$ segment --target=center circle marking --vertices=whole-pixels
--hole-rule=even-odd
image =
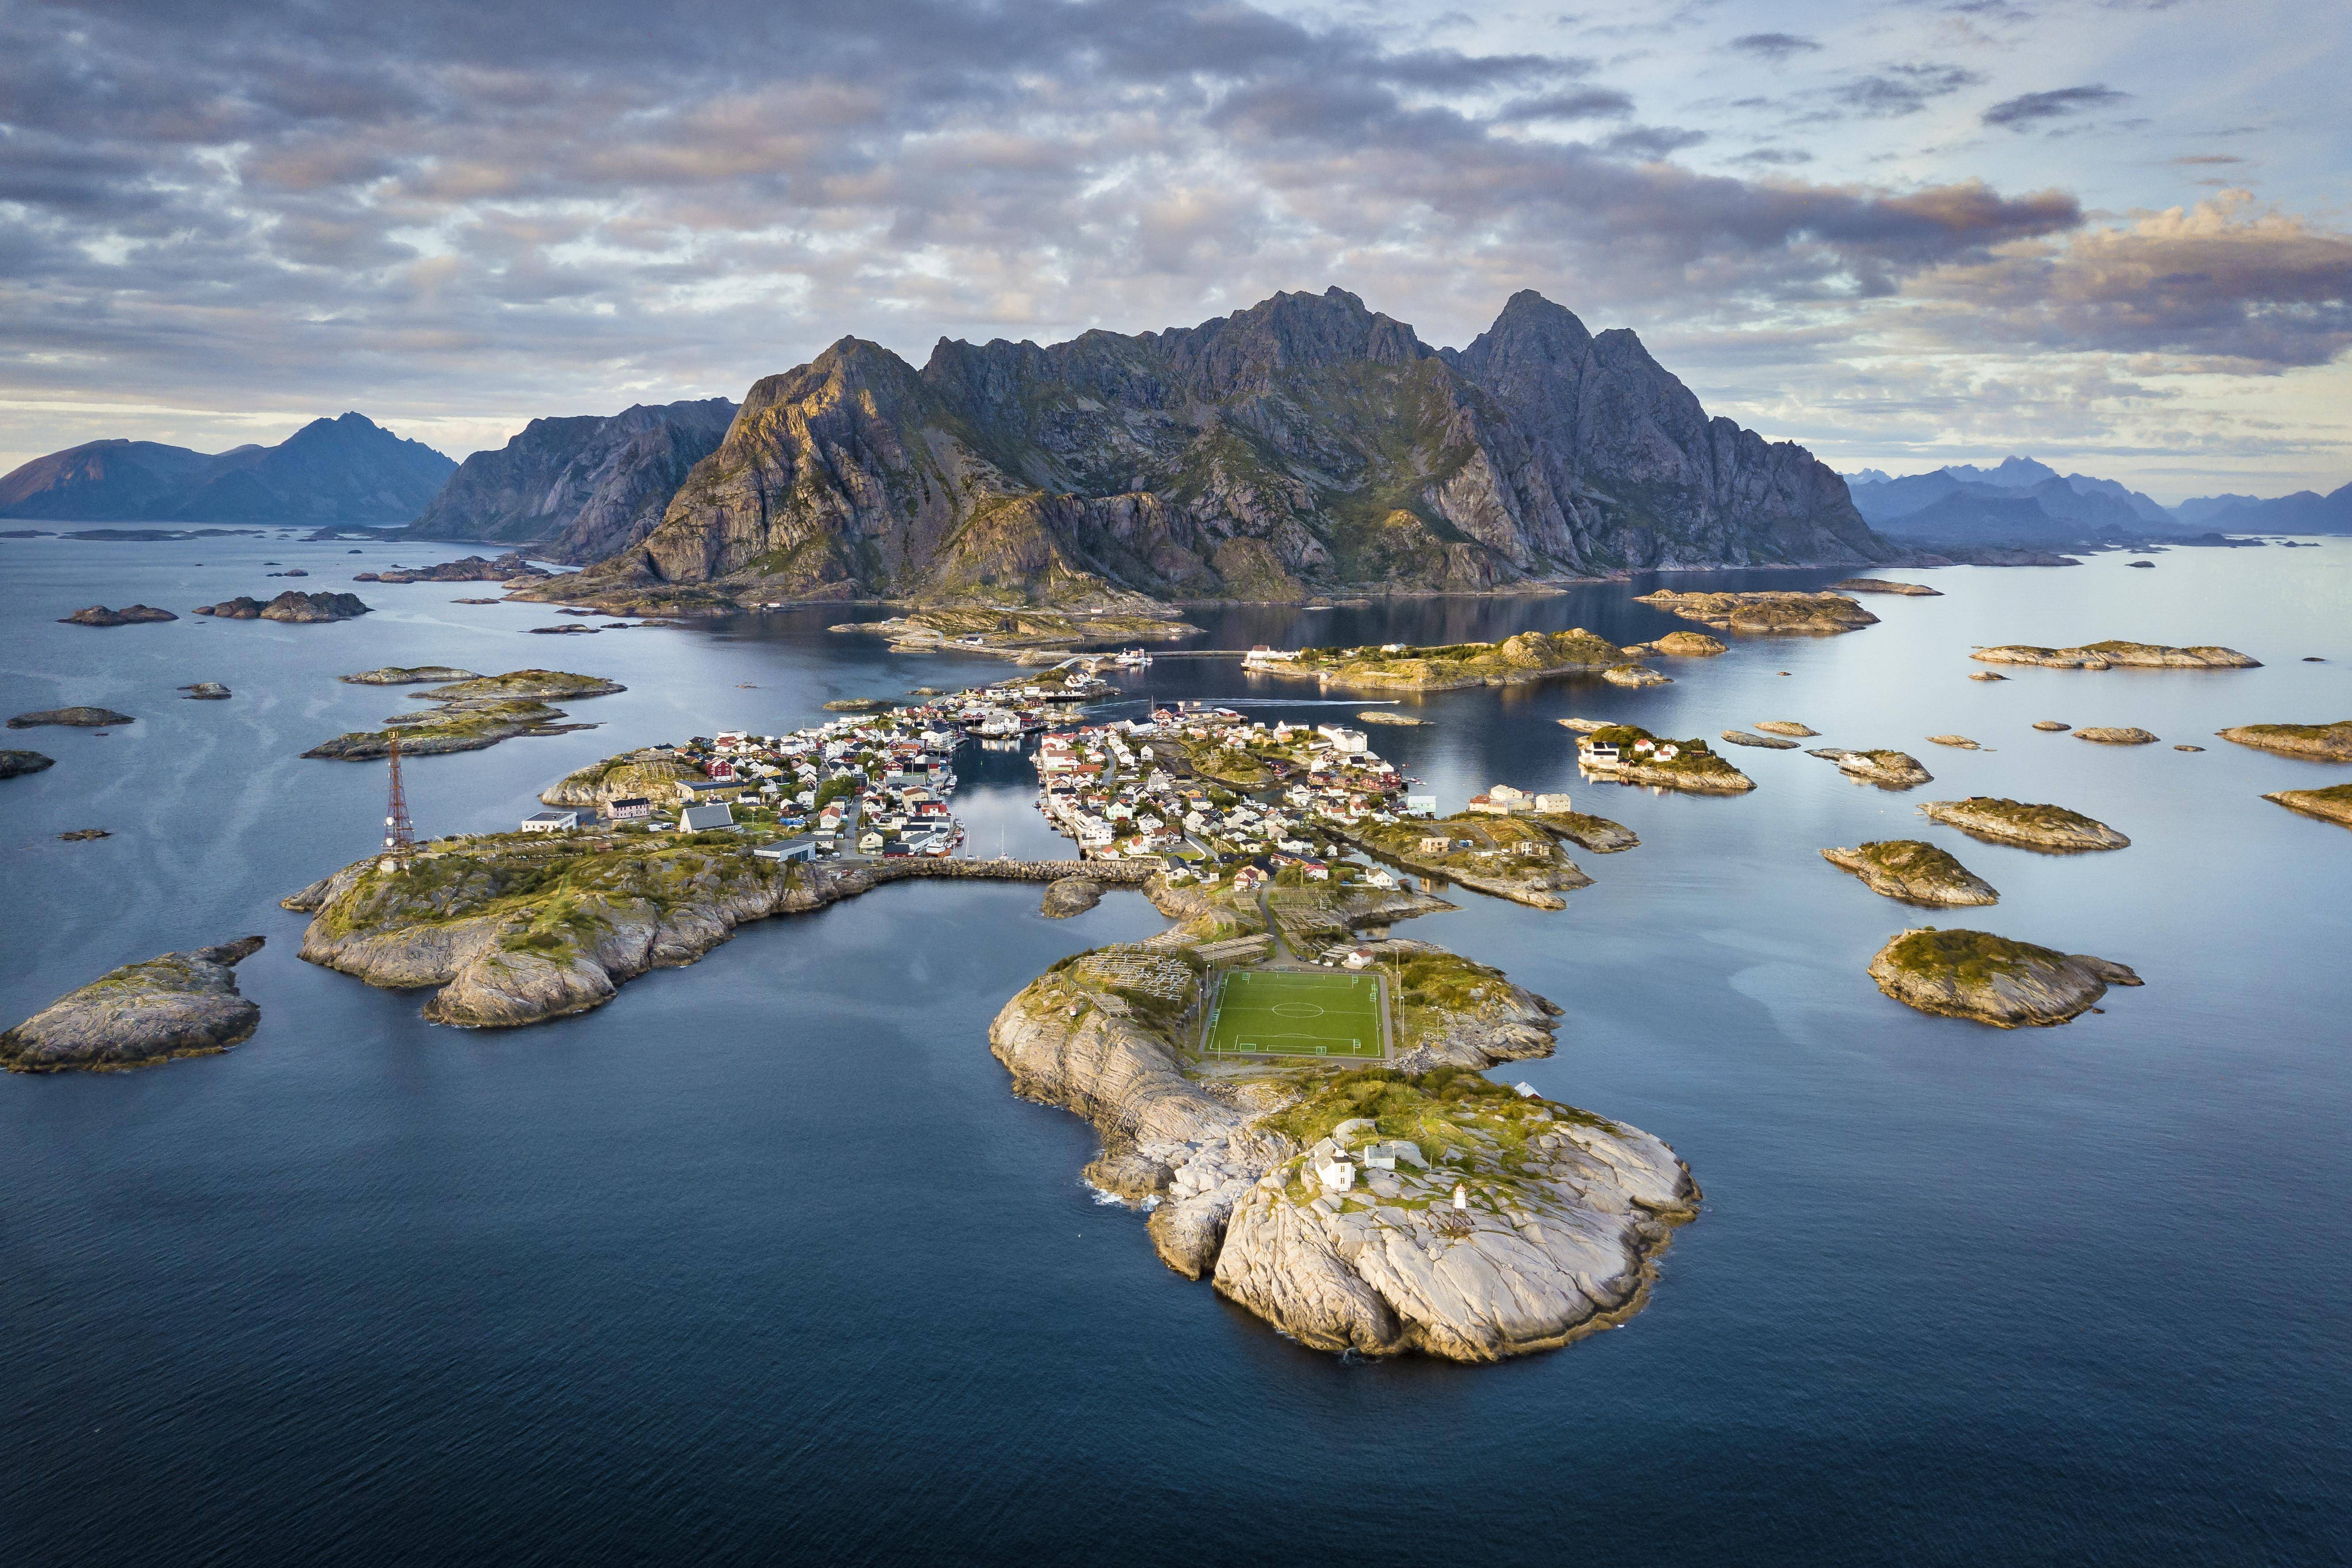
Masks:
[[[1271,1010],[1278,1016],[1295,1018],[1307,1018],[1323,1016],[1325,1010],[1320,1005],[1309,1003],[1293,1001],[1276,1004]]]

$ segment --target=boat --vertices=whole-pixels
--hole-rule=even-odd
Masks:
[[[1118,654],[1113,661],[1115,667],[1126,668],[1147,668],[1152,663],[1150,656],[1141,647],[1131,647]]]

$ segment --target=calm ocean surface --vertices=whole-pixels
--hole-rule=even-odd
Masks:
[[[1503,968],[1566,1007],[1558,1055],[1511,1075],[1665,1138],[1692,1165],[1708,1201],[1668,1252],[1652,1305],[1626,1328],[1496,1368],[1349,1362],[1306,1352],[1156,1262],[1139,1220],[1080,1184],[1091,1130],[1011,1095],[984,1033],[1005,997],[1061,955],[1163,926],[1129,893],[1070,922],[1041,919],[1035,889],[908,883],[813,916],[751,926],[697,966],[643,978],[592,1016],[508,1034],[428,1027],[418,1005],[296,960],[301,921],[274,902],[375,842],[383,771],[297,754],[409,703],[332,677],[385,663],[574,668],[630,687],[570,710],[602,729],[413,763],[411,803],[423,833],[509,827],[562,771],[655,739],[813,721],[824,700],[1003,677],[1001,662],[898,658],[806,612],[699,628],[532,638],[546,611],[452,604],[481,584],[358,585],[378,614],[335,626],[207,622],[191,605],[459,552],[266,538],[135,543],[0,540],[0,712],[96,702],[139,717],[116,732],[16,731],[58,765],[0,788],[0,1024],[119,963],[257,931],[270,944],[239,971],[265,1021],[238,1050],[132,1074],[0,1078],[1,1563],[2329,1563],[2352,1558],[2351,833],[2258,798],[2348,773],[2212,740],[2225,723],[2352,717],[2352,543],[2092,558],[2079,569],[1911,573],[1948,596],[1869,601],[1885,624],[1836,639],[1748,640],[1648,692],[1574,681],[1430,699],[1431,727],[1373,737],[1450,808],[1492,782],[1559,789],[1643,835],[1556,915],[1479,899],[1399,929]],[[2133,963],[2148,981],[2067,1027],[2010,1032],[1916,1015],[1879,995],[1863,966],[1889,934],[1920,922],[1965,924]],[[1853,784],[1803,752],[1736,752],[1759,789],[1726,801],[1580,783],[1565,714],[1627,718],[1676,737],[1793,717],[1833,744],[1910,750],[1937,780],[1900,795]],[[1537,599],[1210,614],[1208,646],[1481,637],[1580,625],[1625,641],[1682,626],[1629,601],[1643,584]],[[2003,893],[1998,908],[1937,915],[1881,900],[1818,858],[1819,847],[1907,835],[1943,843]],[[1979,844],[1915,816],[1916,802],[1976,792],[2070,805],[2131,835],[2127,851],[2063,859]],[[1970,645],[2108,638],[2233,645],[2266,662],[2250,672],[2011,672],[2006,683],[1969,682]],[[1027,762],[973,754],[960,809],[976,851],[1059,852],[1034,811]],[[1165,660],[1128,682],[1138,697],[1253,697],[1305,714],[1309,689],[1248,681],[1230,661]],[[2029,728],[2035,719],[2144,727],[2211,750],[2105,749]],[[54,622],[79,605],[137,600],[181,611],[179,623],[94,631]],[[1818,585],[1836,572],[1672,579],[1674,585]],[[180,701],[175,686],[222,679],[233,701]]]

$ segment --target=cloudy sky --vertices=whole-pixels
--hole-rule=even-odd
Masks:
[[[0,468],[77,441],[120,434],[217,449],[352,407],[458,456],[502,441],[530,417],[727,394],[855,331],[920,361],[939,336],[1036,338],[1192,323],[1284,289],[1345,286],[1437,343],[1465,343],[1518,288],[1535,287],[1601,327],[1632,325],[1711,407],[1852,468],[1910,471],[2024,450],[2158,495],[2335,487],[2352,476],[2352,118],[2343,108],[2352,25],[2343,0],[1665,0],[1581,6],[1139,0],[719,0],[672,9],[601,0],[443,4],[0,0]]]

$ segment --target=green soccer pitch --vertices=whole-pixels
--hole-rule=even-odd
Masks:
[[[1378,974],[1284,970],[1236,970],[1224,973],[1204,1034],[1204,1051],[1212,1057],[1240,1056],[1316,1057],[1377,1060],[1383,1058],[1381,978]]]

